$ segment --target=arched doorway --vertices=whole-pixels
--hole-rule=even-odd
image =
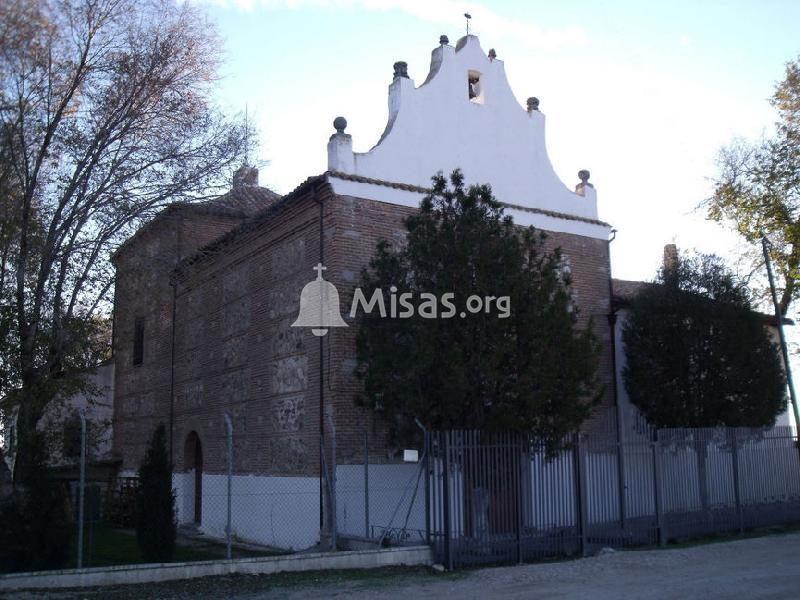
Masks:
[[[193,430],[186,438],[184,453],[184,469],[188,471],[194,470],[194,522],[200,525],[202,516],[202,488],[203,460],[202,445],[198,434]]]

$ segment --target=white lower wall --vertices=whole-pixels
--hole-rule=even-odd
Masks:
[[[176,510],[178,523],[189,523],[193,521],[194,513],[194,479],[195,475],[194,470],[187,472],[173,474],[173,488],[176,498]]]
[[[574,464],[571,455],[563,453],[549,460],[541,453],[536,453],[531,456],[531,501],[526,503],[526,513],[524,517],[524,524],[535,530],[546,530],[559,527],[572,526],[576,524],[574,491],[575,487],[573,468]]]
[[[368,466],[369,490],[369,499],[366,498],[364,489],[365,476],[364,465],[337,465],[337,498],[337,528],[340,533],[358,536],[380,537],[385,530],[412,529],[425,532],[425,481],[424,476],[418,478],[419,464],[377,464]],[[367,522],[366,506],[368,501],[369,517]]]
[[[337,531],[342,534],[364,537],[379,538],[386,532],[388,537],[395,538],[398,534],[406,536],[402,541],[411,542],[421,542],[425,540],[426,521],[425,516],[425,474],[420,472],[420,463],[403,463],[399,464],[370,464],[368,474],[369,500],[369,514],[366,513],[365,478],[364,464],[342,465],[337,466]],[[469,515],[464,514],[465,490],[463,475],[457,465],[451,465],[449,480],[450,498],[450,527],[454,536],[463,534]],[[440,499],[438,503],[432,501],[430,519],[432,531],[443,531],[443,513],[441,503],[444,474],[443,463],[439,460],[431,460],[430,467],[432,471],[430,481],[432,498]]]
[[[341,465],[337,467],[337,526],[338,533],[379,538],[387,529],[391,537],[404,532],[406,541],[421,541],[425,528],[425,476],[419,477],[419,464],[369,464],[369,515],[365,514],[364,465]],[[311,477],[280,477],[237,475],[232,478],[232,528],[235,539],[300,551],[319,542],[319,479]],[[792,437],[768,437],[743,440],[738,443],[739,493],[743,506],[800,501],[800,462]],[[530,455],[530,482],[523,489],[523,525],[541,531],[576,525],[574,457],[566,451],[548,460],[540,452]],[[697,444],[661,442],[658,457],[661,474],[662,511],[666,514],[701,510]],[[589,524],[611,523],[619,518],[618,456],[615,451],[590,447],[586,451],[587,519]],[[655,516],[654,448],[648,444],[627,444],[625,455],[625,517]],[[709,504],[712,508],[735,507],[732,452],[723,439],[706,442],[706,478]],[[481,518],[475,489],[468,490],[457,464],[450,464],[450,528],[454,536],[481,530],[478,521],[467,527],[468,521]],[[223,474],[203,474],[202,531],[210,536],[224,538],[227,514],[227,477]],[[194,471],[174,474],[178,523],[194,522]],[[444,475],[441,461],[431,461],[430,487],[433,499],[430,516],[432,532],[443,532],[441,499]],[[472,503],[466,502],[465,494],[471,494]],[[474,514],[464,514],[470,505]]]
[[[235,540],[251,542],[289,550],[299,550],[309,548],[319,542],[319,479],[310,477],[292,477],[241,475],[233,475],[232,480],[231,507],[232,532]],[[209,536],[225,538],[227,519],[227,476],[223,474],[202,474],[202,519],[200,530]],[[179,523],[192,523],[194,519],[194,470],[184,473],[176,473],[173,478],[176,495],[176,505]]]

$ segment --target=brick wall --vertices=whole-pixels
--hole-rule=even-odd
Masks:
[[[334,201],[335,210],[334,253],[327,262],[327,279],[335,284],[340,293],[343,314],[348,314],[354,289],[359,284],[361,269],[367,266],[378,241],[382,239],[401,244],[405,238],[404,217],[415,211],[411,208],[339,195]],[[560,248],[573,276],[573,296],[579,308],[579,327],[586,327],[591,320],[596,335],[602,346],[598,369],[598,378],[605,391],[599,408],[613,405],[613,373],[610,329],[607,318],[610,308],[608,274],[608,245],[606,241],[571,234],[548,232],[546,242],[547,249]],[[370,412],[355,406],[353,400],[362,389],[354,373],[356,328],[330,330],[327,336],[331,338],[330,377],[335,393],[331,400],[335,408],[337,435],[337,452],[341,460],[358,462],[363,455],[364,430],[369,431],[371,460],[396,459],[401,452],[401,448],[387,448],[383,425]]]
[[[415,209],[357,198],[333,195],[327,185],[302,190],[279,205],[269,219],[239,235],[217,253],[186,267],[177,278],[175,376],[174,458],[177,471],[193,467],[183,445],[193,430],[201,438],[205,472],[222,472],[225,467],[225,411],[231,414],[234,426],[234,470],[239,473],[286,475],[314,475],[318,474],[320,338],[324,349],[325,409],[335,418],[339,462],[356,461],[362,456],[364,429],[370,431],[372,460],[392,458],[395,449],[387,448],[381,423],[353,402],[361,387],[355,376],[355,327],[331,329],[324,338],[314,337],[308,329],[294,328],[302,287],[315,278],[313,268],[319,260],[319,201],[324,209],[324,277],[340,291],[341,311],[347,321],[353,291],[380,238],[401,243],[406,235],[401,220]],[[131,257],[119,270],[117,312],[121,316],[114,353],[124,364],[117,387],[117,447],[123,451],[126,469],[135,466],[158,419],[168,422],[172,291],[166,271],[135,271]],[[561,247],[573,274],[575,296],[584,325],[590,317],[603,347],[599,375],[606,388],[604,404],[612,404],[612,376],[608,311],[608,242],[552,232],[547,244]],[[133,313],[145,310],[146,318],[158,324],[155,334],[146,335],[145,366],[130,368]],[[175,246],[167,231],[156,244],[164,252]],[[149,245],[142,242],[140,253],[148,254]]]
[[[231,415],[234,429],[234,471],[261,474],[292,475],[316,472],[318,461],[318,341],[306,330],[289,326],[297,318],[298,302],[303,286],[314,278],[319,249],[319,207],[312,188],[278,209],[268,222],[238,237],[218,255],[189,267],[178,279],[177,315],[175,433],[176,470],[193,467],[183,445],[191,432],[196,432],[202,443],[205,472],[222,472],[225,468],[225,411]],[[325,213],[326,228],[331,231],[330,215]]]
[[[123,458],[123,469],[137,469],[150,436],[161,421],[168,425],[170,407],[173,292],[169,278],[178,261],[239,223],[241,219],[198,213],[190,208],[161,214],[122,249],[114,261],[116,267],[113,350],[115,362],[113,449],[115,454]],[[142,364],[133,366],[134,324],[137,318],[144,322],[144,350]]]
[[[605,407],[614,406],[613,388],[614,382],[613,357],[611,339],[612,334],[608,319],[610,311],[609,280],[609,250],[608,241],[571,234],[548,232],[546,243],[548,248],[560,247],[570,269],[572,277],[572,291],[575,302],[579,309],[579,326],[586,326],[591,319],[595,334],[602,345],[597,374],[604,391],[600,404],[595,411],[596,415]],[[591,420],[585,424],[584,428],[591,428],[592,424]]]

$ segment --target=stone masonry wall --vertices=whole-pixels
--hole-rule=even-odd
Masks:
[[[184,210],[159,216],[147,229],[141,231],[115,258],[116,267],[113,351],[115,362],[113,453],[123,458],[123,470],[134,470],[138,468],[148,441],[159,422],[169,423],[171,370],[172,316],[173,292],[169,276],[180,259],[238,224],[240,219],[196,213]],[[134,324],[137,318],[144,319],[144,351],[142,364],[133,366]]]
[[[175,411],[176,471],[192,469],[192,456],[183,446],[190,433],[196,432],[202,444],[204,472],[222,472],[226,465],[225,412],[231,415],[234,432],[234,469],[236,473],[291,475],[315,473],[318,463],[318,340],[307,330],[289,326],[297,317],[300,294],[305,284],[315,278],[319,252],[319,205],[314,199],[313,189],[279,209],[268,222],[240,236],[220,254],[187,268],[178,278]],[[325,222],[329,228],[330,215],[326,213]]]
[[[225,411],[232,416],[234,428],[234,472],[271,475],[317,475],[319,462],[319,374],[320,338],[324,349],[325,411],[335,418],[338,462],[358,462],[363,455],[364,430],[370,431],[371,460],[396,460],[396,450],[386,447],[381,421],[353,403],[361,387],[355,375],[355,328],[348,315],[353,292],[380,239],[402,244],[406,234],[401,220],[415,209],[370,200],[333,195],[327,185],[300,191],[276,209],[270,219],[244,232],[217,253],[183,269],[177,279],[175,377],[174,459],[177,471],[193,468],[191,453],[184,447],[189,434],[196,431],[202,443],[204,472],[221,473],[225,467]],[[119,279],[118,290],[118,311],[127,310],[130,323],[121,323],[114,353],[124,365],[118,387],[116,445],[124,454],[126,468],[135,468],[156,422],[168,420],[169,402],[171,288],[167,285]],[[599,376],[606,386],[603,404],[612,405],[612,374],[608,312],[608,242],[564,233],[550,233],[547,244],[561,247],[574,279],[573,290],[583,325],[591,318],[603,348]],[[339,288],[341,314],[351,327],[331,329],[324,338],[314,337],[308,329],[290,327],[297,316],[301,291],[317,274],[312,270],[319,260],[319,200],[324,209],[324,278]],[[147,319],[161,324],[157,336],[146,336],[145,366],[130,368],[133,313],[145,309]],[[168,235],[159,242],[169,248]],[[166,271],[158,281],[168,280]]]

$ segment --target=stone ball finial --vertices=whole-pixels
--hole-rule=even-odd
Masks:
[[[347,122],[345,118],[341,116],[337,116],[333,121],[333,125],[335,129],[338,134],[343,134],[345,129],[347,126]]]
[[[440,45],[445,45],[449,44],[449,40],[448,36],[443,34],[444,35],[440,35],[439,41]]]
[[[540,102],[538,98],[534,97],[531,97],[527,99],[527,109],[529,112],[532,111],[538,111],[539,109],[539,104]]]
[[[496,52],[494,48],[491,48],[488,53],[488,57],[490,60],[494,60],[497,56]]]
[[[408,79],[407,63],[403,61],[399,61],[394,63],[393,67],[394,69],[394,78],[403,77]]]
[[[578,172],[578,177],[582,184],[587,184],[590,177],[590,171],[588,170],[583,169]]]

